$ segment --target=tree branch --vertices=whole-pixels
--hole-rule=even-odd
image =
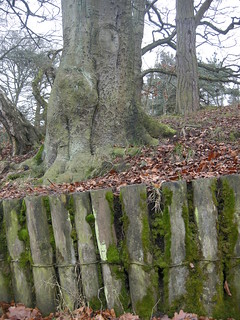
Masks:
[[[205,1],[201,6],[195,16],[195,22],[196,26],[198,26],[201,20],[213,1],[214,0],[205,0]]]
[[[150,51],[157,47],[158,46],[165,44],[167,44],[172,48],[175,50],[176,50],[176,46],[172,41],[176,34],[176,30],[174,30],[170,36],[168,38],[160,39],[142,48],[142,56],[149,51]]]
[[[232,23],[230,24],[229,25],[225,30],[223,30],[219,28],[210,22],[206,21],[203,21],[198,24],[200,25],[205,25],[209,27],[213,30],[221,34],[225,35],[237,25],[240,26],[240,18],[232,18]],[[238,19],[238,21],[233,21],[236,19]]]

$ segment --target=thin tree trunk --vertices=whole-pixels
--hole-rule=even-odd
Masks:
[[[40,141],[40,136],[37,130],[32,126],[30,122],[26,120],[22,114],[16,107],[7,97],[5,93],[0,89],[0,121],[4,126],[12,144],[12,154],[15,155],[23,154],[30,150],[34,145]]]

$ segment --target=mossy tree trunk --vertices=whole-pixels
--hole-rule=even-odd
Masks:
[[[16,107],[8,98],[4,92],[0,88],[0,121],[3,125],[6,130],[12,144],[12,151],[13,155],[23,154],[30,150],[34,145],[40,142],[40,135],[36,128],[27,120],[24,117],[20,111]]]
[[[58,175],[60,180],[77,179],[69,176],[65,175],[61,177],[62,172],[82,172],[77,178],[78,179],[84,178],[90,166],[96,166],[95,158],[99,159],[100,155],[107,154],[109,149],[115,145],[125,146],[131,144],[157,143],[149,134],[144,126],[142,114],[139,107],[141,100],[141,45],[143,33],[145,0],[130,1],[126,0],[85,0],[78,2],[71,0],[62,2],[64,48],[60,66],[54,84],[49,104],[47,119],[47,130],[45,146],[46,154],[45,162],[48,169],[46,176],[52,179]]]

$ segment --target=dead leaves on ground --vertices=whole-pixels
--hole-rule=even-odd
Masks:
[[[136,155],[132,157],[126,153],[122,158],[117,158],[112,161],[112,166],[106,174],[95,178],[80,182],[66,183],[58,185],[50,182],[50,186],[35,186],[31,180],[19,186],[17,182],[13,181],[8,181],[2,188],[0,192],[0,198],[17,198],[32,195],[59,193],[81,192],[87,190],[97,189],[111,187],[114,191],[118,192],[121,186],[144,183],[151,188],[153,186],[161,186],[162,182],[167,181],[175,181],[183,179],[189,181],[199,178],[217,177],[223,175],[240,173],[240,105],[237,106],[203,110],[184,119],[179,117],[164,117],[159,120],[168,124],[178,130],[178,134],[174,137],[160,142],[159,146],[152,148],[145,147]],[[119,163],[122,168],[126,168],[122,171],[118,171]]]
[[[25,307],[23,304],[14,304],[13,302],[10,304],[4,302],[0,302],[0,311],[2,308],[3,314],[0,318],[0,320],[63,320],[112,320],[139,320],[140,318],[136,315],[129,313],[125,313],[117,318],[113,309],[101,310],[94,312],[91,308],[87,307],[82,307],[71,312],[63,312],[51,313],[49,316],[43,317],[40,311],[36,308],[34,309]],[[170,319],[167,315],[163,315],[160,317],[153,317],[152,320],[214,320],[213,318],[203,317],[201,316],[199,317],[195,314],[185,313],[182,309],[179,313],[175,312],[174,317]],[[230,318],[227,320],[231,320]]]

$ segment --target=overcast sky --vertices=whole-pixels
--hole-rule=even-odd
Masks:
[[[196,48],[199,55],[205,62],[208,57],[209,58],[213,56],[214,52],[217,52],[217,57],[222,60],[226,55],[231,54],[235,54],[240,56],[240,28],[230,31],[228,35],[222,35],[218,37],[211,38],[212,44],[204,44]],[[217,10],[214,17],[214,11],[208,11],[208,14],[211,13],[215,24],[221,29],[225,29],[232,21],[231,17],[240,17],[240,0],[214,0],[213,5]],[[150,53],[143,56],[143,68],[153,67],[156,59],[156,52],[160,50],[166,50],[166,48],[159,48]],[[170,12],[169,18],[174,22],[175,18],[175,0],[159,0],[159,6],[167,8]],[[143,46],[144,46],[152,41],[151,30],[150,26],[146,23],[145,30],[145,35],[143,41]],[[204,30],[198,27],[196,31],[200,33]],[[195,4],[199,4],[200,0],[195,0]],[[198,36],[198,42],[203,41]],[[175,54],[173,50],[169,49],[169,51]]]

